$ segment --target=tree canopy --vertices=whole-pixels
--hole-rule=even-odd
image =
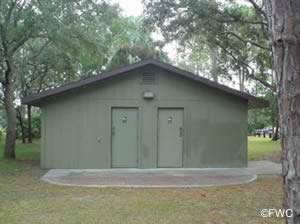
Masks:
[[[166,42],[176,40],[182,48],[186,48],[191,49],[193,55],[197,55],[204,45],[211,49],[216,49],[219,54],[218,59],[219,68],[218,69],[219,74],[228,75],[232,72],[235,74],[245,73],[246,77],[259,82],[263,85],[274,90],[275,86],[272,77],[272,70],[271,47],[269,43],[266,30],[268,26],[263,12],[257,12],[260,8],[255,4],[258,8],[238,4],[234,1],[227,1],[223,2],[207,0],[187,1],[157,0],[143,0],[146,6],[145,15],[145,22],[151,29],[160,31],[165,38]]]
[[[44,1],[33,0],[29,1],[21,0],[2,0],[0,4],[0,79],[6,117],[7,130],[5,152],[5,157],[14,158],[16,119],[16,103],[15,99],[69,82],[78,79],[97,74],[105,70],[146,58],[155,58],[168,59],[151,37],[151,33],[144,29],[142,22],[136,18],[126,18],[122,16],[119,6],[112,4],[107,1],[87,0],[77,0],[73,1],[65,0]]]

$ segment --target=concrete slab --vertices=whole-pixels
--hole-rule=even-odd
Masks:
[[[282,167],[281,163],[276,163],[269,161],[263,160],[265,161],[249,161],[247,171],[250,173],[258,175],[281,175],[282,173]]]
[[[41,179],[46,182],[59,185],[70,186],[93,187],[198,187],[219,186],[245,184],[257,180],[257,174],[270,174],[279,175],[281,172],[281,166],[282,165],[267,161],[255,161],[253,162],[249,162],[249,168],[218,168],[196,169],[187,169],[183,168],[179,169],[111,169],[101,170],[87,169],[83,170],[65,169],[53,169],[48,171]]]
[[[257,176],[249,173],[243,169],[150,169],[152,170],[147,169],[143,170],[139,169],[123,169],[101,170],[60,170],[54,169],[48,171],[41,179],[49,183],[68,186],[100,187],[202,187],[213,186],[232,185],[249,183],[256,180]]]

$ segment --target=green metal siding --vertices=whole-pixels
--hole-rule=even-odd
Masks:
[[[112,128],[111,132],[112,138],[112,167],[117,168],[134,168],[138,167],[138,110],[135,108],[112,108]]]
[[[139,113],[138,120],[138,168],[157,168],[158,148],[158,108],[180,108],[184,109],[183,122],[184,126],[183,147],[183,167],[242,167],[247,166],[247,102],[233,96],[170,73],[149,66],[147,71],[156,72],[158,79],[155,85],[143,85],[142,80],[143,70],[133,71],[129,74],[103,82],[99,84],[68,93],[56,98],[52,98],[42,104],[42,142],[41,165],[45,168],[112,168],[111,148],[111,114],[112,108],[138,108]],[[143,99],[143,91],[151,91],[156,95],[153,100]]]
[[[183,167],[183,157],[182,159],[183,151],[183,109],[175,109],[159,108],[158,111],[158,167],[166,168],[177,167]]]

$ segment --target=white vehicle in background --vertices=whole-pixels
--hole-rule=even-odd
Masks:
[[[262,134],[263,136],[264,130],[265,129],[256,129],[254,133],[254,136],[259,136],[259,138]]]
[[[272,127],[265,127],[267,128],[260,129],[256,129],[254,133],[254,136],[258,136],[258,137],[262,136],[264,137],[269,136],[267,137],[272,138],[273,134],[275,131],[275,129],[273,132]]]

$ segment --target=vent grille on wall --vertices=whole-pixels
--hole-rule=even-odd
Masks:
[[[142,83],[145,85],[149,85],[156,84],[157,82],[157,77],[156,73],[146,72],[147,73],[143,73],[142,79]]]

